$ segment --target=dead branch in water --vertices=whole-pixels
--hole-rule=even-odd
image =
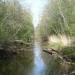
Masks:
[[[46,50],[42,50],[45,52],[50,54],[51,56],[52,54],[52,52]]]
[[[72,64],[72,60],[67,56],[66,56],[59,54],[60,53],[56,50],[51,48],[49,49],[43,49],[43,51],[51,55],[54,54],[56,54],[58,58],[70,64]],[[73,64],[75,64],[74,62]]]

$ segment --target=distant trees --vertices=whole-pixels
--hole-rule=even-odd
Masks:
[[[32,19],[31,15],[30,15],[28,10],[27,12],[27,10],[22,8],[18,1],[19,0],[0,0],[0,41],[4,42],[3,41],[17,40],[21,40],[28,41],[28,39],[31,39],[33,34],[33,30]]]
[[[75,1],[73,0],[49,0],[49,2],[44,11],[40,24],[38,27],[39,31],[40,31],[40,35],[43,36],[57,35],[61,35],[59,34],[63,35],[62,34],[66,35],[70,36],[75,37]]]

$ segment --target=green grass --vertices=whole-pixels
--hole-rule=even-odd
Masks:
[[[49,48],[53,48],[57,50],[59,50],[63,48],[63,45],[58,43],[52,43],[48,45]]]
[[[63,55],[66,55],[70,57],[75,58],[75,46],[69,46],[71,47],[66,47],[62,48],[62,51]]]

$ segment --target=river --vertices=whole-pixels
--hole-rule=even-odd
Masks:
[[[32,48],[26,48],[24,52],[21,52],[20,55],[18,55],[13,58],[6,60],[1,60],[0,58],[0,75],[75,75],[75,73],[71,73],[74,72],[75,68],[75,65],[64,63],[66,62],[61,61],[58,59],[48,54],[43,52],[42,49],[41,45],[39,44],[41,43],[35,42]]]

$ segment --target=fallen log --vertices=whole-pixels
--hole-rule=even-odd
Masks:
[[[51,56],[52,54],[53,53],[47,50],[42,50],[45,52],[50,54]]]
[[[51,55],[55,53],[57,53],[59,52],[51,48],[49,49],[43,49],[43,51]]]
[[[59,52],[51,48],[49,49],[43,49],[43,51],[51,55],[54,54],[60,59],[66,62],[72,63],[72,60],[67,56],[66,56],[59,54]]]
[[[59,53],[58,51],[52,48],[48,49],[42,49],[45,51],[50,51],[54,52]]]
[[[58,51],[52,48],[51,49],[51,50],[57,53],[60,53]]]

